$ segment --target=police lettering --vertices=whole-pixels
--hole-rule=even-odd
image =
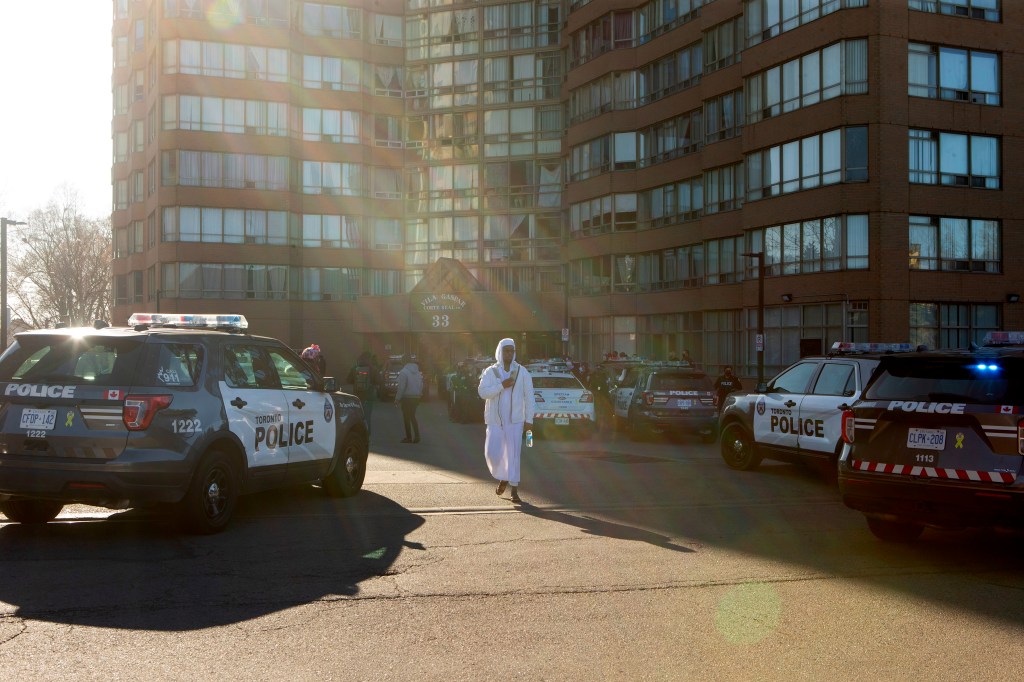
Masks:
[[[48,386],[32,384],[20,384],[12,383],[7,385],[5,391],[5,395],[9,396],[15,394],[21,397],[31,396],[36,397],[59,398],[73,398],[76,386]]]
[[[965,409],[965,404],[947,403],[936,403],[909,401],[891,401],[888,407],[889,410],[897,410],[901,411],[931,414],[963,414]]]
[[[824,427],[823,420],[817,419],[796,419],[790,416],[781,416],[773,414],[770,418],[770,431],[776,432],[806,436],[811,437],[824,437]]]
[[[287,429],[285,424],[265,426],[258,426],[255,431],[255,437],[254,450],[259,452],[261,442],[271,449],[312,442],[314,439],[312,419],[303,422],[287,423]]]

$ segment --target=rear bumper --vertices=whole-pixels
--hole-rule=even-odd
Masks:
[[[844,504],[867,515],[930,526],[947,528],[990,527],[1024,528],[1024,487],[965,481],[953,481],[938,479],[923,479],[900,475],[866,474],[853,471],[844,466],[840,469],[839,486]]]
[[[542,416],[536,413],[533,418],[533,423],[535,428],[546,428],[554,430],[582,430],[593,429],[596,425],[596,421],[593,414],[569,414],[554,416]],[[568,424],[558,424],[556,420],[560,418],[568,418]]]
[[[80,503],[115,507],[177,502],[183,497],[191,481],[191,465],[178,457],[174,460],[123,463],[76,461],[52,458],[34,460],[27,457],[4,456],[0,461],[0,498],[30,497],[57,500],[67,503]]]
[[[692,414],[682,413],[669,415],[655,412],[641,411],[634,414],[633,419],[637,423],[660,429],[701,432],[711,431],[717,428],[718,420],[717,412],[713,411],[706,414]]]

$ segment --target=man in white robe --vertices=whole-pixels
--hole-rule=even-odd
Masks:
[[[515,503],[521,503],[517,490],[520,482],[520,464],[523,435],[532,425],[535,408],[534,391],[531,376],[525,368],[515,362],[515,341],[509,337],[500,341],[495,353],[496,363],[486,368],[481,374],[478,390],[479,396],[485,400],[484,419],[486,425],[485,458],[491,475],[499,481],[495,494],[501,495],[509,483],[511,487],[511,500]]]

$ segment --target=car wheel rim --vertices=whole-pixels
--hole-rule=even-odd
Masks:
[[[223,471],[216,469],[210,473],[206,487],[206,493],[204,499],[204,506],[208,518],[215,519],[223,513],[226,507],[227,491],[226,478]]]
[[[741,437],[733,437],[731,445],[731,453],[733,461],[737,463],[741,463],[745,460],[746,450],[746,441]]]

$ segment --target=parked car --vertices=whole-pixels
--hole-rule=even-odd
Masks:
[[[535,373],[531,371],[535,401],[535,411],[533,419],[533,429],[535,436],[574,433],[588,439],[596,431],[596,423],[593,394],[570,372],[539,371]]]
[[[1024,528],[1024,354],[1024,333],[1000,332],[989,336],[990,346],[975,349],[923,352],[883,358],[860,399],[842,413],[840,429],[844,443],[839,466],[839,486],[845,505],[864,513],[869,530],[881,540],[903,542],[917,538],[925,528]]]
[[[833,477],[841,448],[841,418],[843,410],[857,400],[883,356],[912,351],[910,344],[836,342],[828,354],[803,358],[785,369],[764,385],[751,392],[736,392],[727,396],[719,420],[721,439],[720,454],[726,465],[737,470],[755,469],[764,458],[792,462],[807,462],[817,466]]]
[[[133,314],[128,328],[77,328],[20,332],[0,360],[0,390],[5,398],[0,409],[0,510],[12,521],[41,524],[56,518],[65,504],[80,503],[117,509],[155,505],[169,506],[189,530],[214,534],[227,526],[241,494],[301,483],[320,483],[331,496],[354,496],[362,486],[369,449],[360,399],[337,391],[333,377],[320,378],[296,353],[276,339],[246,334],[247,322],[241,315]]]
[[[717,415],[713,382],[705,373],[691,367],[689,363],[651,362],[624,370],[623,379],[612,392],[614,418],[617,428],[628,428],[632,439],[636,440],[647,437],[656,431],[683,432],[697,432],[706,443],[716,438]]]

